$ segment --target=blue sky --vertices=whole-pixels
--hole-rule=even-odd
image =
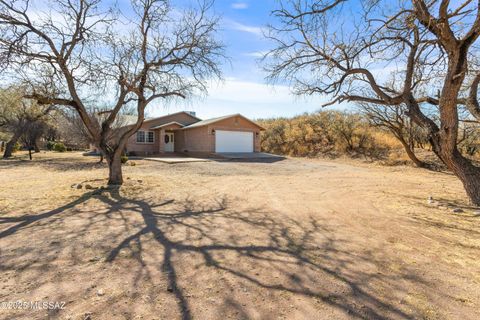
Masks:
[[[214,117],[228,114],[239,113],[252,118],[290,116],[318,110],[326,98],[320,96],[304,98],[291,95],[288,86],[273,86],[266,83],[265,78],[266,74],[262,70],[258,60],[261,53],[269,49],[271,44],[263,37],[262,30],[271,19],[270,13],[275,7],[275,0],[217,0],[215,6],[216,15],[222,16],[220,36],[226,46],[226,52],[231,62],[223,66],[224,80],[210,85],[208,97],[191,99],[163,108],[156,107],[148,110],[148,116],[157,116],[182,110],[194,110],[200,118]],[[183,0],[184,3],[192,2]]]

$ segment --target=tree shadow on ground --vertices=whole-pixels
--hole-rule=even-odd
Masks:
[[[106,209],[89,214],[89,222],[82,228],[68,231],[75,241],[64,244],[79,246],[88,229],[101,222],[108,226],[109,220],[123,221],[127,231],[117,234],[104,230],[104,238],[113,241],[116,245],[103,244],[105,264],[115,264],[123,251],[132,251],[131,259],[136,260],[140,271],[135,281],[140,282],[146,267],[147,246],[154,246],[161,251],[163,259],[157,261],[157,269],[165,276],[168,291],[174,296],[181,319],[193,319],[192,303],[179,281],[180,274],[186,270],[176,265],[176,256],[199,255],[202,266],[210,269],[214,278],[218,271],[266,292],[279,293],[319,301],[353,318],[374,319],[389,318],[414,318],[415,308],[404,301],[400,306],[398,297],[405,293],[405,285],[430,286],[423,279],[407,269],[399,271],[394,275],[361,266],[380,265],[384,263],[377,254],[367,251],[361,254],[344,249],[347,245],[344,240],[335,239],[335,231],[325,226],[317,219],[311,218],[304,221],[295,221],[261,208],[238,209],[222,196],[207,204],[189,198],[182,200],[169,199],[156,203],[140,197],[124,195],[119,188],[107,188],[86,193],[78,199],[54,210],[36,215],[27,215],[19,217],[0,217],[0,225],[8,225],[0,234],[0,240],[25,232],[33,234],[41,229],[49,229],[56,221],[69,219],[80,213],[72,209],[94,198],[104,204]],[[6,255],[2,266],[3,270],[20,270],[32,268],[31,260],[23,265],[14,264],[15,254]],[[225,305],[247,318],[248,313],[234,297],[225,297]],[[46,248],[41,259],[42,266],[53,263],[58,257],[49,253],[50,248]],[[141,217],[138,224],[129,225],[127,214]],[[82,263],[81,253],[76,253],[74,263]],[[59,238],[55,246],[63,246]]]
[[[6,169],[19,166],[38,166],[44,169],[55,171],[77,171],[90,170],[100,168],[106,168],[107,166],[105,162],[101,163],[97,159],[90,157],[85,157],[84,161],[79,161],[78,155],[63,155],[63,157],[54,158],[50,157],[40,157],[33,155],[33,160],[29,160],[27,156],[22,156],[6,159],[0,159],[0,169]]]

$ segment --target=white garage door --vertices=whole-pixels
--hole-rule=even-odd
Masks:
[[[215,133],[215,139],[216,143],[215,148],[216,152],[254,152],[253,143],[253,132],[229,131],[217,130]]]

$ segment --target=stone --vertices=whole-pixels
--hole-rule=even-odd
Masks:
[[[456,208],[451,211],[454,213],[460,213],[465,212],[460,208]]]
[[[85,184],[85,189],[90,190],[91,190],[95,189],[92,185],[88,184],[86,186]]]
[[[82,189],[82,185],[80,184],[79,184],[75,187],[78,189]]]
[[[105,294],[104,290],[103,289],[99,289],[97,292],[97,295],[100,296],[104,296]]]

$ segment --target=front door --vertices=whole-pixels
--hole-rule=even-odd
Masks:
[[[174,133],[170,132],[165,132],[164,139],[164,151],[167,152],[174,152]]]

